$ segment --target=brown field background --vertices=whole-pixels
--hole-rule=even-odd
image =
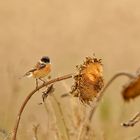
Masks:
[[[76,64],[81,64],[86,56],[92,56],[94,52],[97,57],[102,59],[104,66],[104,78],[106,83],[116,72],[124,71],[134,73],[140,66],[139,60],[140,56],[140,2],[137,0],[105,0],[73,0],[69,1],[47,0],[6,0],[0,2],[0,73],[0,130],[5,130],[9,132],[13,129],[19,107],[30,91],[35,87],[35,83],[34,79],[19,79],[19,77],[32,67],[42,55],[46,55],[50,56],[53,68],[51,74],[52,78],[58,76],[74,72]],[[139,111],[140,98],[130,102],[129,104],[124,102],[120,94],[123,84],[127,82],[127,78],[120,78],[114,82],[106,92],[102,102],[97,110],[92,122],[94,136],[87,139],[106,140],[132,140],[139,135],[140,124],[138,124],[132,128],[123,128],[120,124],[132,117],[135,113]],[[49,97],[47,101],[49,113],[46,113],[43,105],[37,105],[42,101],[40,93],[37,93],[29,102],[23,114],[19,128],[18,135],[18,139],[23,140],[29,140],[33,139],[33,125],[40,124],[38,134],[39,140],[57,140],[55,118],[51,104],[50,106]],[[70,122],[75,121],[76,123],[77,119],[85,117],[84,111],[90,109],[80,103],[80,101],[72,97],[60,99],[60,95],[69,91],[73,81],[72,80],[68,80],[55,85],[56,90],[55,93],[61,105],[69,129],[77,134],[70,139],[76,140],[80,126],[77,125],[75,130]],[[74,115],[74,110],[75,108],[79,118]],[[0,134],[0,139],[3,139],[3,134]]]

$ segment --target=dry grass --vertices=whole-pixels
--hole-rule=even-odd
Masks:
[[[73,72],[75,68],[75,65],[80,64],[85,56],[90,56],[94,53],[103,59],[105,82],[115,73],[119,71],[128,71],[134,73],[139,66],[140,38],[139,30],[140,32],[139,6],[140,2],[138,0],[132,1],[131,0],[125,1],[120,0],[116,1],[101,1],[95,0],[79,1],[81,0],[65,2],[67,1],[37,1],[8,0],[4,1],[0,1],[0,60],[1,64],[0,85],[0,130],[7,133],[0,134],[0,140],[12,130],[19,107],[27,95],[35,86],[34,80],[28,79],[19,80],[18,78],[31,68],[42,55],[49,55],[52,60],[53,70],[51,75],[54,77]],[[140,125],[138,124],[132,128],[125,129],[120,126],[120,123],[130,119],[129,118],[139,110],[139,97],[127,104],[123,100],[120,93],[122,89],[121,87],[127,80],[123,78],[117,81],[106,91],[104,98],[96,112],[91,123],[93,132],[89,137],[90,139],[105,140],[116,140],[121,139],[125,140],[132,139],[139,136]],[[51,103],[48,103],[49,109],[49,117],[46,112],[43,105],[38,105],[42,100],[41,95],[37,94],[28,105],[24,114],[19,128],[18,139],[23,140],[30,140],[34,135],[32,130],[33,124],[40,124],[38,132],[38,139],[43,140],[57,140],[57,131],[55,117]],[[60,98],[61,94],[68,92],[61,84],[57,84],[57,100],[61,103],[62,109],[65,114],[66,123],[69,129],[70,139],[76,140],[80,131],[79,128],[81,126],[84,119],[88,114],[90,107],[84,106],[76,99],[71,97],[64,98]],[[66,85],[70,86],[73,81],[66,81]]]

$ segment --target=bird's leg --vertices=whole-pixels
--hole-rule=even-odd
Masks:
[[[36,90],[38,87],[38,79],[36,79]]]
[[[46,81],[44,79],[40,78],[38,79],[40,80],[44,83],[46,83]]]
[[[48,78],[49,81],[51,79],[51,75],[49,75]]]

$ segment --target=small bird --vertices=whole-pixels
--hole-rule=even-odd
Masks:
[[[36,79],[36,89],[38,86],[38,79],[44,82],[45,82],[42,78],[46,77],[51,71],[51,67],[50,58],[47,56],[43,56],[32,69],[25,73],[24,77],[32,77]]]

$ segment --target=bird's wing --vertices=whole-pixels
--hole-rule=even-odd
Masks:
[[[24,76],[30,77],[30,76],[32,73],[33,72],[37,70],[36,68],[32,68],[32,69],[25,73]]]
[[[35,66],[35,67],[30,70],[23,75],[28,77],[32,76],[32,73],[37,70],[39,70],[45,67],[46,65],[46,64],[38,62]]]
[[[36,67],[37,70],[39,70],[45,67],[46,65],[46,64],[38,62],[35,67]]]

